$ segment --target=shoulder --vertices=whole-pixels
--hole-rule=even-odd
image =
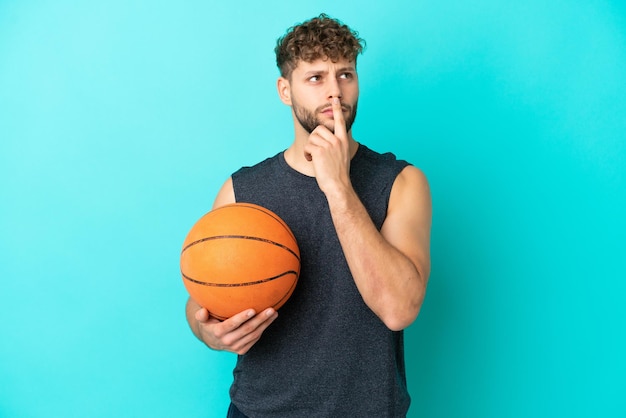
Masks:
[[[419,206],[430,205],[431,200],[429,183],[427,178],[423,171],[412,165],[407,165],[402,169],[393,182],[390,199],[390,207],[419,204]]]
[[[403,216],[414,216],[423,218],[423,220],[429,220],[432,212],[432,201],[429,183],[425,174],[418,168],[409,164],[400,172],[393,183],[389,201],[388,214],[397,213],[405,214]]]
[[[233,177],[238,177],[244,175],[254,175],[258,173],[263,173],[263,172],[276,166],[279,162],[279,154],[277,154],[253,165],[241,167],[240,169],[233,173]]]
[[[399,160],[396,155],[390,152],[386,152],[382,153],[374,150],[360,143],[356,156],[358,160],[359,159],[366,162],[373,163],[391,164],[396,163],[403,164],[407,164],[409,163],[403,160]]]
[[[394,184],[394,188],[406,188],[420,190],[425,191],[429,190],[429,183],[427,178],[423,171],[416,167],[412,165],[406,165],[400,172],[396,178]]]
[[[240,189],[244,185],[248,184],[252,185],[257,181],[258,177],[263,175],[267,167],[273,164],[277,160],[277,156],[270,157],[254,165],[241,167],[230,176],[224,183],[220,189],[214,201],[213,207],[214,209],[237,201],[235,189]]]
[[[395,154],[388,152],[381,153],[373,150],[364,145],[361,144],[354,159],[354,162],[358,169],[365,170],[365,172],[373,173],[382,180],[387,178],[387,182],[393,182],[394,180],[410,163],[404,160],[397,158]]]
[[[213,209],[233,203],[235,203],[235,196],[233,184],[232,177],[229,177],[224,183],[220,189],[214,201],[213,205]]]

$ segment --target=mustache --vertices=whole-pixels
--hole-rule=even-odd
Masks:
[[[317,113],[321,113],[326,111],[327,110],[332,109],[332,105],[321,105],[323,106],[319,106],[315,111]],[[347,105],[345,104],[341,104],[342,111],[352,111],[352,106]]]

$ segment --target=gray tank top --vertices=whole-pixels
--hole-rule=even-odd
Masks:
[[[247,354],[238,357],[230,393],[232,401],[243,413],[252,418],[406,417],[410,401],[406,386],[403,341],[403,332],[393,332],[366,306],[353,280],[333,225],[326,199],[315,179],[291,169],[281,153],[252,167],[244,167],[232,175],[236,201],[258,204],[272,210],[290,226],[298,242],[302,262],[299,282],[291,298],[279,311],[279,316]],[[361,144],[351,162],[350,172],[352,184],[379,231],[386,215],[391,188],[396,177],[409,163],[397,159],[391,154],[379,154]]]

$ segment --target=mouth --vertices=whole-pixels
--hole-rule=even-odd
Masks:
[[[333,116],[333,111],[332,107],[326,107],[326,108],[321,109],[319,113],[332,118]],[[345,113],[350,111],[350,108],[346,106],[342,106],[342,113]]]

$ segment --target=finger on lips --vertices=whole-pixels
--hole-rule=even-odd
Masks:
[[[334,124],[334,131],[335,135],[342,138],[346,136],[346,128],[343,114],[340,100],[336,97],[332,99],[332,104]]]
[[[340,100],[339,98],[332,98],[331,103],[331,107],[333,112],[334,126],[334,132],[330,131],[327,127],[322,124],[318,125],[311,133],[308,138],[308,143],[305,147],[304,152],[305,159],[310,162],[313,160],[312,152],[316,147],[325,146],[329,143],[335,142],[335,139],[346,140],[347,134],[343,111]]]

